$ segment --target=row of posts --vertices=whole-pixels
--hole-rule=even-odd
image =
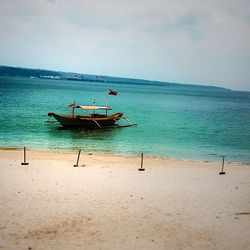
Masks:
[[[23,151],[24,161],[20,164],[23,165],[29,165],[29,164],[26,160],[26,147],[24,147],[24,153]],[[79,161],[81,152],[81,148],[78,152],[78,154],[76,164],[72,165],[75,167],[79,167]],[[141,167],[137,170],[140,171],[145,171],[145,169],[143,167],[143,152],[141,155]]]
[[[141,153],[141,160],[140,169],[139,167],[138,171],[145,171],[145,168],[143,166],[144,155],[145,154]],[[225,156],[221,156],[222,158],[222,167],[221,172],[218,173],[221,175],[225,175],[224,168]],[[24,153],[23,151],[24,161],[20,164],[23,165],[29,165],[29,164],[26,160],[26,147],[24,147]],[[79,167],[79,161],[81,152],[81,148],[78,152],[76,164],[72,165],[75,167]]]

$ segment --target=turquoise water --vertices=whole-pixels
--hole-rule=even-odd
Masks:
[[[0,147],[26,147],[35,149],[68,150],[74,150],[81,149],[89,154],[97,152],[134,155],[142,152],[146,155],[191,159],[213,160],[218,159],[220,155],[225,155],[227,159],[233,161],[250,162],[250,92],[241,92],[225,90],[220,88],[178,85],[150,84],[102,83],[73,81],[1,77],[0,82]],[[46,123],[48,112],[63,113],[71,112],[65,107],[74,100],[79,104],[92,104],[94,97],[98,106],[106,103],[106,93],[109,88],[118,91],[118,96],[108,96],[108,104],[113,108],[113,112],[121,112],[138,126],[118,129],[98,130],[91,131],[67,130],[58,129],[59,125]]]

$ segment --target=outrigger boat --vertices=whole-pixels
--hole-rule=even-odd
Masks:
[[[115,127],[125,127],[137,125],[131,122],[128,118],[123,117],[123,113],[116,113],[109,115],[108,114],[108,110],[112,109],[108,106],[79,106],[74,103],[73,103],[68,106],[72,108],[72,114],[66,115],[61,115],[51,112],[47,113],[49,117],[53,117],[65,128],[82,128],[89,129]],[[78,109],[87,111],[91,111],[93,112],[89,114],[77,115],[75,113],[75,109]],[[127,125],[119,125],[118,122],[121,119],[125,119],[128,123]],[[99,110],[105,111],[105,114],[96,113],[96,111],[101,111]]]

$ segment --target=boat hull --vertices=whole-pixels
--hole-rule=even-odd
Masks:
[[[53,116],[61,125],[62,126],[66,128],[84,128],[88,129],[93,128],[101,128],[111,126],[115,124],[123,115],[123,113],[114,113],[116,114],[105,116],[107,115],[93,114],[88,116],[82,115],[60,115],[53,113],[49,113],[48,116]]]

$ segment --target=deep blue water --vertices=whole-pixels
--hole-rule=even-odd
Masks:
[[[225,155],[227,160],[232,161],[250,162],[250,92],[233,91],[217,88],[186,85],[136,84],[103,83],[39,79],[0,77],[0,147],[27,147],[36,149],[63,150],[74,150],[81,149],[88,153],[102,152],[107,153],[136,155],[144,151],[144,155],[164,156],[177,158],[211,160],[218,159],[220,155]],[[60,130],[58,124],[46,124],[48,112],[67,113],[71,111],[65,107],[73,101],[80,105],[92,104],[94,97],[97,105],[105,105],[106,99],[106,93],[109,88],[118,91],[118,96],[108,96],[108,104],[113,108],[113,112],[125,112],[123,114],[139,126],[116,129],[90,131],[68,130]]]

